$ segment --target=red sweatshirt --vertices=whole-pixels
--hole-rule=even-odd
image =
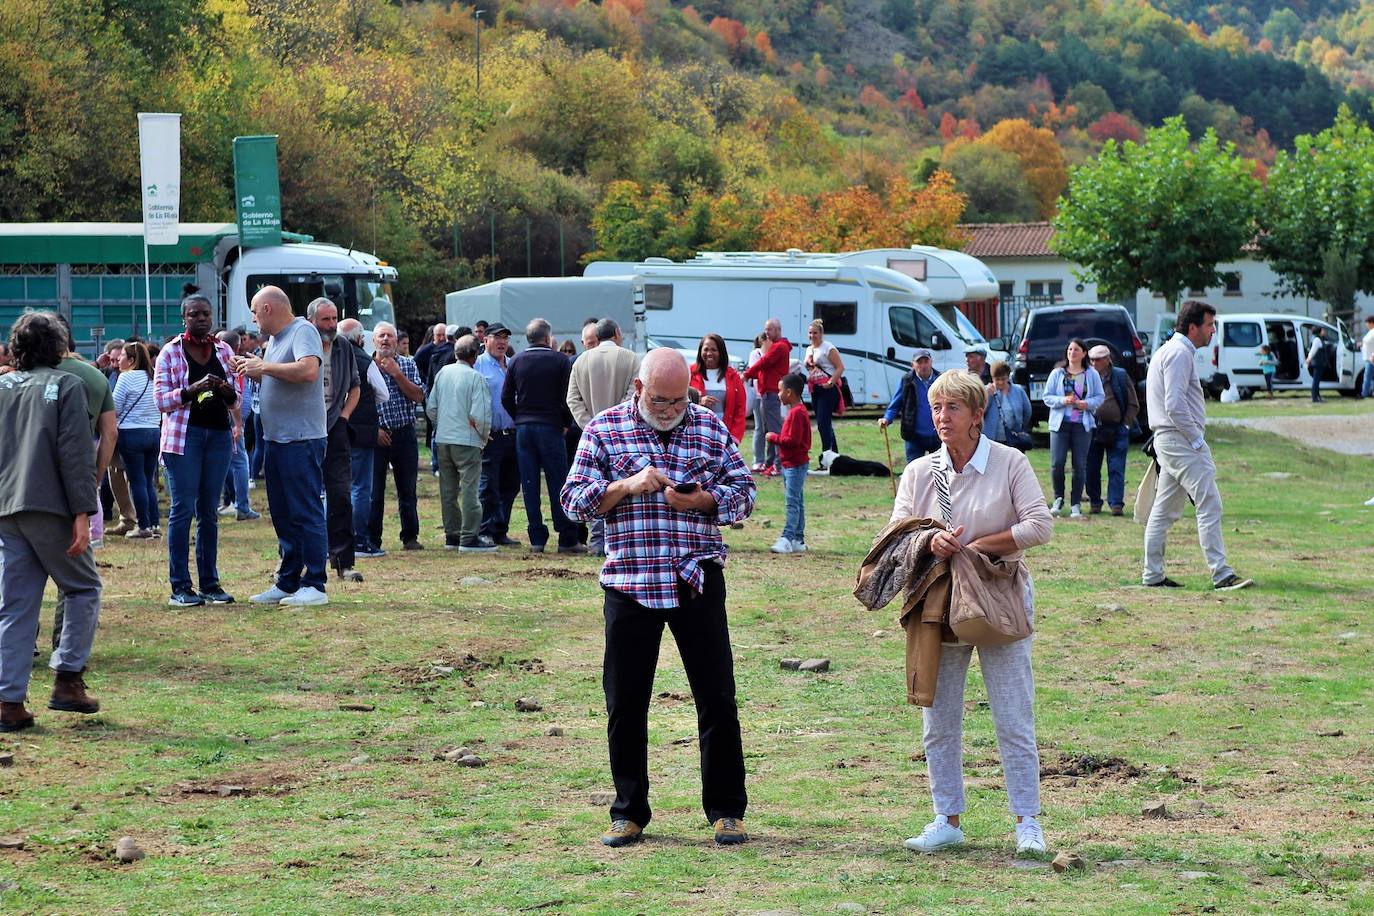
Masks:
[[[767,348],[758,362],[747,368],[743,374],[744,380],[756,380],[757,388],[760,394],[776,394],[780,380],[787,375],[790,369],[792,345],[786,339],[781,337]]]
[[[776,436],[780,462],[784,468],[793,468],[807,465],[812,441],[810,417],[804,403],[799,402],[788,410],[781,432]]]

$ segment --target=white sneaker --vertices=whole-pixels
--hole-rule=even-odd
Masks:
[[[1079,504],[1073,504],[1068,518],[1076,520],[1081,520],[1085,518],[1083,513]]]
[[[1061,497],[1055,499],[1050,508],[1050,512],[1052,516],[1058,516],[1063,513],[1064,499]]]
[[[1036,818],[1032,817],[1024,817],[1022,821],[1015,826],[1017,841],[1017,855],[1028,854],[1041,854],[1046,852],[1046,845],[1042,829]]]
[[[221,517],[224,517],[236,514],[236,507],[232,504],[227,506],[221,506],[218,510],[217,514]]]
[[[304,586],[293,594],[287,595],[280,600],[279,604],[287,606],[307,606],[327,604],[329,599],[326,593],[311,586]]]
[[[804,541],[792,540],[791,543],[793,553],[803,553],[807,551],[807,546]]]
[[[261,593],[250,597],[250,603],[261,604],[279,604],[285,598],[290,597],[291,593],[286,592],[275,585],[263,593]]]
[[[1365,506],[1374,507],[1374,497],[1372,497],[1364,503]]]
[[[950,825],[946,816],[938,814],[933,822],[928,824],[919,836],[906,839],[903,845],[910,850],[923,853],[931,853],[949,847],[960,845],[964,842],[964,834],[960,828]]]
[[[779,537],[770,549],[773,553],[786,554],[794,552],[793,542],[785,537]]]

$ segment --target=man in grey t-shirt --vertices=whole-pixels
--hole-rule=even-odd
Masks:
[[[265,286],[252,297],[251,306],[258,327],[270,336],[263,357],[235,357],[235,368],[249,379],[260,380],[260,412],[266,450],[265,468],[268,500],[281,558],[274,587],[249,599],[253,602],[297,606],[325,604],[327,538],[325,510],[321,498],[326,437],[326,417],[322,376],[323,348],[318,330],[308,321],[294,316],[287,295],[277,287]]]

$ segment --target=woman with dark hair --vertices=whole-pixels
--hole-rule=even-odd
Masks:
[[[131,539],[146,539],[160,536],[160,520],[156,485],[161,417],[153,387],[153,366],[143,343],[131,342],[124,345],[117,353],[116,359],[120,374],[113,391],[119,436],[116,444],[123,461],[139,525],[124,536]]]
[[[1071,519],[1083,519],[1081,499],[1086,481],[1087,456],[1095,426],[1095,413],[1105,398],[1100,375],[1088,364],[1086,343],[1075,337],[1067,344],[1065,360],[1052,371],[1047,381],[1043,401],[1050,410],[1052,481],[1054,496],[1051,514],[1058,517],[1064,509],[1065,471],[1066,459],[1072,454]]]
[[[841,381],[845,368],[838,349],[832,344],[824,340],[824,323],[819,319],[814,319],[808,328],[809,344],[805,352],[804,363],[813,406],[815,410],[822,451],[839,451],[833,425],[833,415],[843,412]]]
[[[701,393],[700,405],[714,412],[725,424],[738,445],[745,434],[747,397],[743,380],[737,370],[729,365],[725,341],[719,334],[709,333],[700,340],[695,364],[691,368],[690,387]]]
[[[171,495],[167,535],[172,607],[191,607],[206,603],[227,604],[235,600],[221,588],[217,566],[218,514],[219,497],[231,458],[232,430],[237,423],[238,395],[230,348],[211,334],[212,306],[207,297],[195,292],[182,301],[183,334],[165,343],[157,360],[153,386],[158,407],[166,416],[159,443]],[[200,593],[193,589],[188,560],[191,518],[197,518],[196,556]]]

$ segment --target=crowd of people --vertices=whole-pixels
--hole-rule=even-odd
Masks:
[[[737,526],[753,512],[758,476],[782,476],[787,519],[774,553],[806,551],[804,493],[812,449],[808,388],[824,451],[839,451],[832,418],[843,410],[844,361],[815,322],[802,360],[794,365],[779,321],[770,317],[743,373],[731,367],[723,338],[705,334],[692,363],[670,348],[640,356],[622,346],[621,329],[609,318],[587,320],[581,353],[566,353],[543,318],[528,322],[520,355],[511,354],[512,330],[497,321],[472,328],[440,326],[413,357],[392,324],[376,325],[368,352],[362,326],[321,297],[297,317],[284,291],[268,285],[251,298],[255,326],[213,334],[211,302],[194,291],[182,302],[183,333],[157,348],[123,341],[102,355],[114,378],[74,356],[70,329],[52,313],[26,313],[12,330],[0,383],[0,428],[23,430],[0,474],[0,732],[33,726],[26,703],[44,585],[52,578],[61,597],[50,667],[57,673],[49,708],[87,714],[100,709],[82,679],[99,617],[101,585],[90,547],[102,537],[100,487],[118,449],[129,507],[116,531],[145,542],[161,536],[158,494],[162,470],[170,497],[165,539],[172,605],[229,604],[216,563],[219,518],[256,519],[246,496],[261,471],[279,550],[273,584],[250,601],[304,607],[328,602],[328,571],[361,582],[355,559],[384,556],[388,479],[396,492],[399,548],[422,551],[416,498],[420,411],[428,418],[446,549],[485,553],[523,545],[509,534],[514,498],[523,493],[529,551],[602,554],[609,757],[616,793],[602,844],[616,848],[639,840],[650,820],[647,728],[654,672],[665,625],[677,643],[698,711],[703,808],[718,844],[745,843],[747,794],[726,604],[724,527]],[[976,648],[993,716],[1019,852],[1043,852],[1032,667],[1034,587],[1023,553],[1048,542],[1064,504],[1065,466],[1072,457],[1071,517],[1080,517],[1084,490],[1093,509],[1122,514],[1126,449],[1140,404],[1107,350],[1072,340],[1043,397],[1051,413],[1052,503],[1028,462],[1030,402],[1003,365],[971,350],[966,371],[933,372],[931,352],[920,349],[878,424],[898,422],[907,457],[888,525],[864,561],[859,596],[873,608],[903,594],[908,700],[920,706],[935,818],[905,845],[927,854],[962,843],[964,684]],[[1249,587],[1226,561],[1217,488],[1193,354],[1212,338],[1216,309],[1193,300],[1180,307],[1177,332],[1155,355],[1146,384],[1157,485],[1145,528],[1142,584],[1178,588],[1164,573],[1164,539],[1189,498],[1196,504],[1199,539],[1217,591]],[[740,454],[749,413],[756,423],[752,469]],[[188,560],[191,523],[196,525],[195,577]],[[1109,467],[1105,502],[1099,476],[1103,457]]]

